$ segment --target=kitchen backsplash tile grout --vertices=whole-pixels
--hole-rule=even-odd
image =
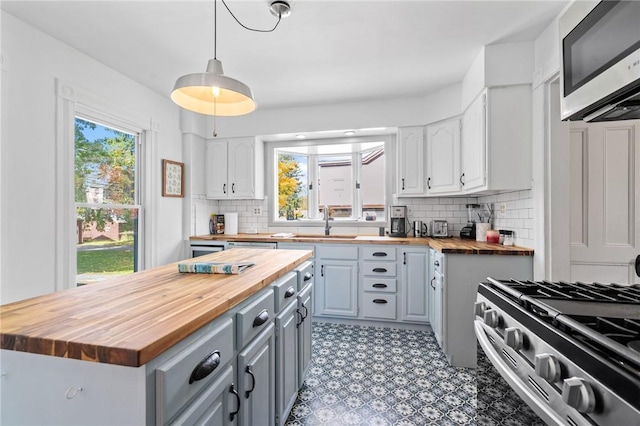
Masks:
[[[407,206],[410,221],[419,220],[429,225],[431,220],[443,219],[448,221],[450,233],[457,236],[467,222],[467,211],[465,205],[470,203],[491,204],[494,210],[494,217],[492,223],[493,229],[502,229],[514,231],[515,245],[527,247],[533,247],[533,203],[531,190],[525,190],[478,197],[447,197],[425,198],[398,198],[398,204]],[[297,228],[293,230],[289,227],[269,227],[268,212],[269,203],[267,197],[263,200],[223,200],[215,201],[197,198],[191,202],[203,206],[210,206],[213,212],[220,214],[230,212],[238,212],[239,224],[238,229],[241,233],[255,230],[260,233],[279,232],[303,232],[307,233],[322,232],[323,228]],[[340,228],[341,233],[351,233],[363,235],[378,235],[378,227],[353,228]],[[506,204],[506,216],[497,218],[500,203]],[[254,215],[254,209],[259,207],[262,211],[261,215]]]

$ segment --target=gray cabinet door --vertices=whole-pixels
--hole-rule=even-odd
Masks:
[[[349,261],[319,260],[320,277],[316,276],[317,289],[316,308],[316,315],[352,317],[358,316],[358,310],[357,291],[358,293],[357,278],[358,266],[357,261]]]
[[[402,283],[404,307],[403,312],[403,319],[408,321],[425,322],[429,321],[428,296],[428,267],[427,263],[428,257],[428,253],[426,249],[419,249],[403,249],[402,258]]]
[[[239,426],[263,425],[268,426],[275,424],[275,336],[273,323],[272,323],[238,354],[238,391],[241,402],[240,407]]]
[[[275,319],[276,329],[276,403],[277,407],[276,420],[276,425],[284,425],[288,415],[297,397],[298,385],[298,329],[297,325],[298,317],[297,313],[298,305],[297,300],[292,300]]]
[[[309,284],[303,288],[298,297],[298,318],[297,322],[298,332],[299,363],[298,374],[298,387],[302,386],[304,381],[304,377],[311,361],[312,345],[311,332],[312,334],[312,322],[311,311],[313,291],[313,284]]]

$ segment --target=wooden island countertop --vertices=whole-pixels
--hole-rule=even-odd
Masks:
[[[200,257],[197,261],[251,261],[256,265],[237,275],[178,273],[178,262],[97,283],[41,296],[0,306],[0,347],[4,349],[134,367],[142,366],[175,344],[301,264],[312,256],[312,251],[295,250],[242,249],[238,248]]]

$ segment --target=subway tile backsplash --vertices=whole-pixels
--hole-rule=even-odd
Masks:
[[[533,247],[533,215],[532,190],[524,190],[488,196],[472,197],[407,198],[399,198],[397,204],[407,206],[410,221],[419,220],[429,225],[431,220],[444,219],[449,223],[449,233],[457,236],[462,228],[467,222],[467,216],[466,203],[491,204],[495,212],[492,222],[492,228],[510,230],[514,231],[515,244],[520,246]],[[211,206],[215,213],[238,212],[240,233],[250,232],[254,230],[260,233],[290,232],[309,233],[323,232],[323,228],[270,228],[268,224],[268,201],[266,196],[264,200],[221,200],[217,202],[218,206]],[[337,233],[347,233],[365,235],[378,235],[378,227],[364,228],[336,228],[331,231]],[[498,210],[501,203],[506,204],[506,211],[504,217],[499,217]],[[260,214],[255,213],[257,208],[261,210]]]

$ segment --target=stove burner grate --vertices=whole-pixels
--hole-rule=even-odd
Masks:
[[[538,299],[561,299],[581,301],[613,302],[620,303],[640,303],[640,285],[633,285],[629,286],[617,284],[587,283],[578,282],[572,283],[561,281],[557,282],[543,281],[507,280],[502,283],[523,294]]]

